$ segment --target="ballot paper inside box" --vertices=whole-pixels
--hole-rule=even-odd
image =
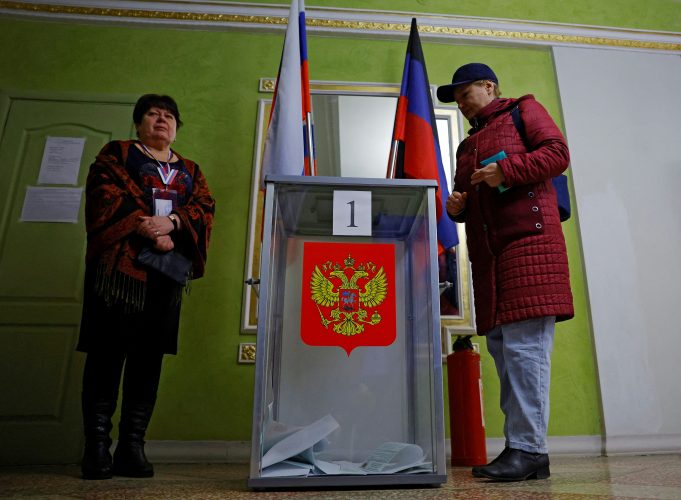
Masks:
[[[263,226],[251,465],[249,483],[252,488],[440,484],[446,481],[439,313],[437,259],[434,181],[277,176],[266,179],[266,202]]]

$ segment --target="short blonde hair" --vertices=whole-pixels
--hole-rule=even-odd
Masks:
[[[478,85],[481,86],[488,82],[492,84],[494,88],[494,93],[495,97],[499,97],[501,96],[501,92],[499,87],[497,83],[496,83],[491,80],[480,80],[472,82],[474,85]]]

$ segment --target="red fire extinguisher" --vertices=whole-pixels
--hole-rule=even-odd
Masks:
[[[451,466],[470,466],[483,465],[487,463],[484,418],[482,401],[482,387],[480,355],[474,351],[470,336],[459,336],[453,346],[454,352],[447,357],[451,452]]]

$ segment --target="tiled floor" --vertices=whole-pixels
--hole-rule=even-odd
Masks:
[[[392,498],[417,499],[441,498],[490,499],[589,499],[594,498],[681,499],[681,455],[655,455],[649,456],[593,457],[584,458],[559,456],[552,458],[551,479],[516,483],[497,483],[472,478],[469,468],[450,468],[447,483],[440,488],[418,488],[408,487],[380,489],[253,491],[247,487],[248,466],[244,465],[210,464],[156,464],[155,478],[141,479],[117,478],[99,481],[85,481],[80,479],[78,466],[0,467],[0,498],[47,499],[120,499],[124,498],[177,499],[257,498],[262,499],[282,498],[331,499],[371,498],[376,499]]]

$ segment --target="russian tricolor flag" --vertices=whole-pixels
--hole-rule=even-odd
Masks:
[[[393,135],[393,144],[397,144],[395,167],[395,178],[430,179],[438,181],[438,189],[436,195],[437,231],[440,251],[457,245],[459,241],[455,223],[446,214],[446,201],[450,193],[444,172],[430,88],[423,54],[415,18],[413,17],[407,51],[399,99],[396,112]]]
[[[292,0],[280,66],[275,89],[262,162],[261,188],[264,188],[264,177],[268,174],[295,175],[314,175],[314,148],[312,140],[311,105],[308,66],[304,0]]]

